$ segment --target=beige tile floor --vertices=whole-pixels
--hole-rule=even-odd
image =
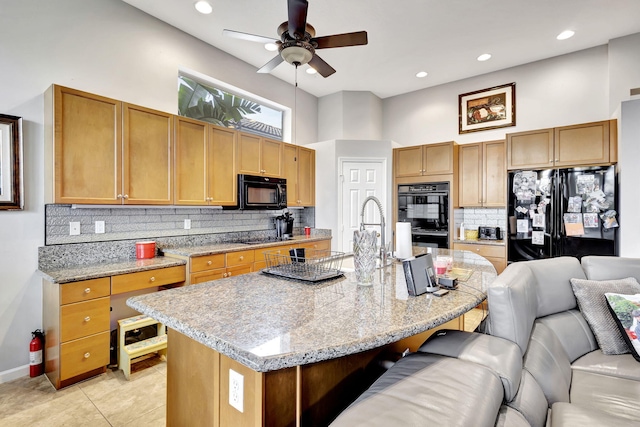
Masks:
[[[34,378],[25,377],[0,385],[0,427],[40,427],[84,427],[119,426],[160,427],[165,426],[166,396],[166,363],[157,357],[136,363],[132,367],[131,381],[127,381],[120,370],[109,370],[104,374],[58,391],[53,388],[45,376]],[[472,331],[477,327],[487,312],[481,309],[475,309],[465,314],[465,330]]]

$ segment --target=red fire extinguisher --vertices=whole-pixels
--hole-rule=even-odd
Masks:
[[[32,339],[30,343],[30,377],[36,377],[42,375],[43,371],[43,351],[44,335],[43,331],[39,330],[32,332]]]

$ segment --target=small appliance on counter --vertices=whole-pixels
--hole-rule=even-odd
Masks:
[[[481,226],[478,229],[478,239],[483,240],[502,240],[501,230],[499,227]]]
[[[289,239],[293,237],[293,229],[294,217],[288,212],[286,212],[281,215],[276,217],[275,218],[276,235],[279,240],[285,240]]]

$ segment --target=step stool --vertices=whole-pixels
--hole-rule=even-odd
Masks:
[[[165,325],[152,318],[145,315],[139,315],[132,317],[118,320],[118,336],[119,340],[118,351],[118,367],[123,370],[125,378],[129,381],[132,360],[150,353],[156,352],[164,358],[166,358],[167,339]],[[152,325],[157,325],[157,336],[130,344],[125,345],[125,340],[126,332]]]

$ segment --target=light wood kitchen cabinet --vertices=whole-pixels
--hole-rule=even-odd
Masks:
[[[276,177],[281,177],[283,173],[283,166],[282,168],[284,143],[280,141],[276,141],[260,137],[255,135],[238,132],[238,158],[237,169],[239,174],[260,175]]]
[[[254,255],[254,249],[238,251],[208,255],[190,257],[189,262],[189,275],[190,279],[189,284],[195,284],[218,279],[249,273],[253,271]]]
[[[394,169],[396,178],[417,176],[440,175],[452,174],[456,171],[457,153],[457,145],[453,142],[441,143],[399,148],[394,149]]]
[[[493,265],[496,270],[497,274],[499,274],[505,269],[507,264],[506,257],[506,245],[493,245],[483,244],[459,243],[455,242],[453,246],[454,250],[470,251],[479,255],[487,259]]]
[[[45,95],[45,123],[46,133],[45,156],[45,171],[46,177],[45,200],[52,203],[81,204],[172,204],[172,189],[173,179],[172,162],[173,122],[170,114],[128,104],[112,99],[60,86],[52,85]]]
[[[613,163],[617,162],[617,120],[608,120],[607,121],[595,122],[554,128],[507,134],[507,169],[531,169],[596,165]]]
[[[289,144],[284,144],[283,157],[283,176],[287,181],[287,206],[315,206],[315,150]]]
[[[45,372],[56,390],[105,372],[110,362],[110,337],[111,295],[141,289],[166,285],[179,286],[185,283],[185,266],[173,266],[164,268],[60,284],[43,279],[43,324],[45,332],[45,347],[44,352]]]
[[[466,144],[459,147],[459,162],[458,189],[459,207],[506,207],[506,185],[505,144],[503,140],[471,144]]]

